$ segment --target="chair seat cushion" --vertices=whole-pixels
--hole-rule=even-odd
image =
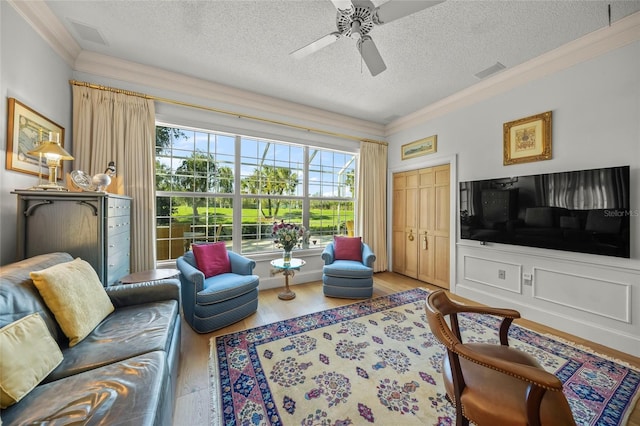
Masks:
[[[526,425],[526,397],[527,383],[514,377],[485,367],[460,357],[461,366],[466,385],[461,397],[465,412],[465,416],[475,423],[499,426],[506,425],[511,426]],[[573,425],[573,419],[566,399],[561,392],[547,391],[543,397],[541,421],[542,425]],[[528,354],[511,347],[493,344],[469,343],[464,345],[484,355],[538,368],[542,368],[536,360]],[[446,390],[450,397],[454,395],[451,368],[446,355],[443,360],[443,375]]]
[[[323,274],[336,277],[355,278],[362,278],[371,277],[373,274],[373,269],[364,265],[362,262],[345,260],[336,260],[331,264],[323,266]]]
[[[323,275],[323,283],[327,286],[337,287],[360,288],[373,288],[373,277],[364,277],[360,278],[348,277],[338,277],[326,275]]]
[[[197,293],[196,298],[196,304],[201,305],[207,305],[221,302],[238,297],[249,292],[258,287],[259,279],[258,275],[240,275],[232,273],[225,273],[205,279],[204,283],[203,290]]]

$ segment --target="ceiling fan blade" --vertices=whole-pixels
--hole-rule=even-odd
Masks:
[[[351,0],[331,0],[337,10],[341,12],[345,12],[351,10],[352,6],[352,4]]]
[[[373,40],[368,36],[364,36],[358,41],[357,46],[360,53],[372,76],[375,76],[387,69],[386,66]]]
[[[317,40],[305,46],[290,53],[290,55],[296,58],[301,58],[309,55],[333,43],[337,40],[342,36],[339,32],[334,32],[329,34],[328,34]]]
[[[432,0],[428,1],[416,0],[392,0],[383,4],[374,10],[374,22],[379,25],[387,23],[412,14],[433,6],[443,2],[445,0]]]

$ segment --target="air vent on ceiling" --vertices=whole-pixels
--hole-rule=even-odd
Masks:
[[[475,74],[475,77],[479,79],[483,79],[506,68],[504,65],[499,62],[495,62],[497,63],[487,68],[486,69]]]
[[[101,34],[96,28],[74,21],[69,20],[76,34],[83,40],[103,45],[107,45],[106,41]]]

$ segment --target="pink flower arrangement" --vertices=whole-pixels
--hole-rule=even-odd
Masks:
[[[304,226],[280,221],[282,222],[274,222],[272,229],[272,236],[277,247],[284,249],[286,251],[290,251],[301,243],[305,235],[306,230]]]

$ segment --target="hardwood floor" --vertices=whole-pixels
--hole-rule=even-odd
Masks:
[[[197,334],[183,321],[182,350],[175,405],[174,426],[207,426],[211,424],[209,418],[210,392],[208,386],[208,371],[209,339],[215,335],[224,334],[331,308],[356,302],[352,300],[323,297],[320,282],[316,282],[292,286],[297,296],[292,301],[284,301],[277,298],[277,294],[281,289],[271,289],[260,292],[258,312],[242,321],[210,334]],[[385,272],[374,275],[374,297],[381,296],[418,287],[433,289],[437,287],[391,272]],[[517,323],[537,331],[550,333],[589,347],[598,352],[626,362],[640,368],[640,358],[625,354],[529,321],[521,319]],[[637,404],[632,414],[627,426],[640,426],[640,408]],[[470,304],[470,301],[453,296],[452,297]]]

